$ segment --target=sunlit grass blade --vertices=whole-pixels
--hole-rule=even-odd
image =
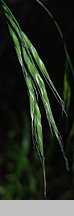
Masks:
[[[7,13],[11,19],[11,22],[15,24],[13,25],[17,25],[16,26],[17,31],[21,30],[19,23],[17,21],[9,8],[5,2],[6,1],[0,0],[0,1],[2,5],[3,10],[4,8],[4,12],[5,16]],[[9,18],[8,17],[8,19],[9,19]]]
[[[64,75],[64,82],[63,86],[64,84],[63,91],[63,95],[66,106],[66,110],[68,114],[70,104],[71,94],[71,90],[70,85],[68,79],[69,69],[68,65],[68,61],[66,60],[65,70]]]

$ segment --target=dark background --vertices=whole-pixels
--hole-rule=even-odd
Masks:
[[[43,192],[43,179],[42,168],[38,157],[33,147],[31,132],[31,125],[29,105],[29,101],[27,89],[22,73],[19,63],[16,56],[12,40],[10,37],[5,20],[0,6],[0,199],[44,199]],[[69,74],[68,79],[70,87],[71,93],[70,102],[68,112],[68,118],[62,116],[62,112],[60,106],[59,106],[47,85],[46,85],[51,104],[52,109],[57,125],[62,136],[64,141],[65,150],[69,163],[70,172],[67,173],[62,155],[56,139],[51,136],[44,110],[41,103],[40,104],[41,111],[42,115],[44,146],[46,165],[47,191],[47,199],[74,199],[73,171],[74,169],[73,154],[74,134],[73,119],[74,115],[73,110],[74,89],[73,78],[69,68]],[[20,25],[23,30],[27,35],[39,53],[47,68],[51,78],[54,83],[57,90],[63,99],[63,88],[65,65],[66,60],[62,42],[52,22],[48,16],[40,6],[33,0],[9,0],[5,2],[7,2]],[[64,36],[69,52],[73,64],[74,66],[74,18],[73,1],[59,0],[49,0],[45,5],[51,10],[61,27],[63,32]]]

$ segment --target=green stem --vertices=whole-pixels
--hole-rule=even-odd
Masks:
[[[66,57],[68,61],[69,66],[71,70],[73,77],[74,80],[74,69],[70,58],[68,50],[66,44],[64,40],[64,37],[61,29],[58,23],[51,12],[47,9],[47,8],[40,0],[36,0],[37,4],[38,2],[40,6],[41,4],[41,8],[42,6],[43,8],[47,13],[52,20],[52,21],[56,28],[58,32],[60,37],[63,42],[64,49]]]

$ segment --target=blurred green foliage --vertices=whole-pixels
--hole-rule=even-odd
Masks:
[[[43,179],[42,168],[36,153],[32,146],[31,131],[30,124],[30,120],[28,115],[26,111],[24,114],[23,112],[23,125],[20,127],[17,122],[16,119],[12,113],[10,113],[11,117],[8,117],[14,119],[14,125],[12,121],[11,128],[7,129],[6,135],[3,140],[2,139],[3,145],[2,150],[0,150],[0,199],[6,200],[6,199],[10,200],[15,199],[43,199]],[[74,126],[73,126],[69,134],[66,145],[66,151],[69,162],[70,170],[69,174],[65,169],[65,166],[57,144],[55,138],[52,138],[50,133],[48,129],[46,133],[45,144],[46,166],[47,188],[47,199],[73,199],[74,195],[73,191],[74,189],[73,184],[74,178],[73,180],[74,165],[73,152],[74,130]]]

